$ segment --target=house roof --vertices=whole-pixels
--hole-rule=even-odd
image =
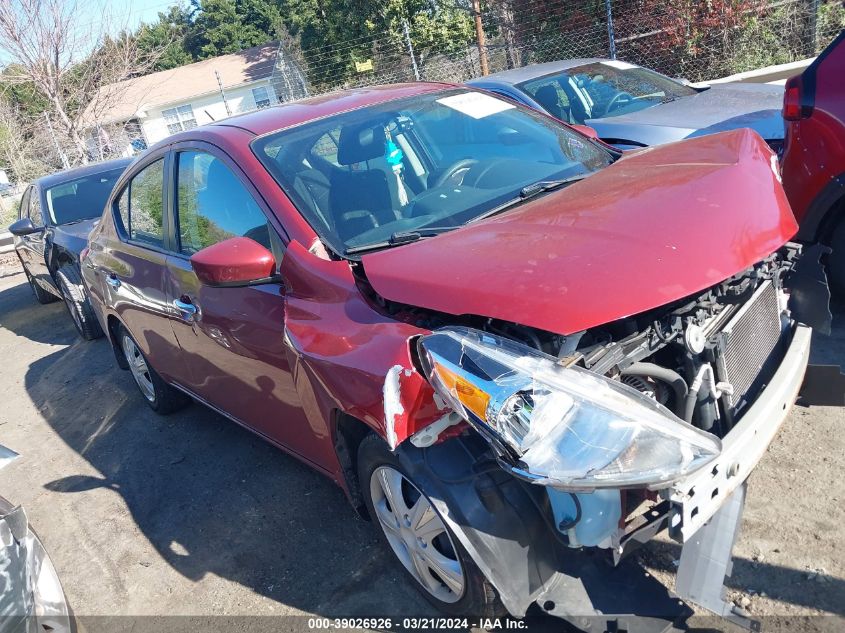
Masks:
[[[149,108],[189,101],[193,98],[218,91],[219,87],[215,71],[219,74],[224,88],[242,85],[270,77],[275,63],[278,42],[270,42],[263,45],[168,70],[158,72],[102,87],[86,109],[84,116],[85,123],[91,125],[126,121],[140,115]]]

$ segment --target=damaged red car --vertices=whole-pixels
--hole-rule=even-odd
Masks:
[[[444,613],[478,616],[539,610],[562,617],[668,616],[679,604],[627,554],[663,531],[683,545],[675,593],[730,618],[747,616],[721,599],[741,515],[747,479],[789,413],[807,365],[814,310],[802,301],[801,286],[817,282],[820,265],[789,240],[798,229],[780,184],[776,158],[759,136],[746,129],[653,148],[624,157],[550,117],[487,94],[443,84],[408,84],[338,93],[260,111],[175,135],[146,152],[123,174],[83,257],[84,283],[121,367],[130,371],[149,406],[164,414],[193,399],[222,413],[324,473],[342,487],[356,510],[370,519],[417,588]]]

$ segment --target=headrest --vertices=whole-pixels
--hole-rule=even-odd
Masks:
[[[547,84],[540,87],[535,93],[534,97],[538,103],[547,109],[558,108],[559,97],[556,89],[551,84]]]
[[[342,165],[350,165],[374,159],[383,156],[385,152],[386,137],[383,127],[379,125],[374,127],[367,127],[359,126],[353,127],[347,126],[342,128],[339,139],[337,161]]]

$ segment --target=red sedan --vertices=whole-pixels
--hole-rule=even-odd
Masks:
[[[554,615],[637,613],[668,616],[679,604],[668,596],[655,607],[655,583],[626,554],[664,530],[683,545],[677,593],[724,615],[744,617],[722,601],[720,590],[731,558],[724,536],[738,530],[747,479],[788,414],[804,375],[811,333],[790,293],[803,279],[800,246],[788,242],[798,229],[781,186],[775,156],[757,134],[744,129],[650,149],[624,157],[543,114],[471,89],[439,84],[411,84],[338,93],[241,116],[173,136],[146,152],[121,177],[83,258],[85,284],[121,367],[130,370],[145,400],[163,414],[194,399],[222,413],[324,473],[344,489],[351,503],[374,524],[415,585],[442,611],[454,614],[525,613],[533,604]],[[697,573],[702,556],[723,573]]]
[[[829,267],[831,279],[840,292],[845,292],[845,81],[845,31],[843,31],[802,74],[791,78],[786,85],[783,110],[786,132],[782,166],[784,186],[793,210],[801,225],[800,237],[807,241],[819,241],[832,247]]]

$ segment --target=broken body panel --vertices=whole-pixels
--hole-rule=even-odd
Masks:
[[[301,448],[264,434],[336,480],[358,508],[361,492],[343,423],[353,419],[384,439],[497,590],[510,613],[522,616],[533,601],[565,617],[628,608],[615,597],[632,586],[610,571],[612,562],[627,565],[621,556],[665,527],[673,516],[693,513],[686,501],[643,486],[636,490],[574,493],[531,483],[504,468],[476,477],[475,460],[503,461],[478,429],[448,417],[450,409],[423,373],[416,342],[442,327],[462,326],[510,338],[608,380],[618,380],[652,397],[680,418],[729,442],[762,400],[761,385],[733,365],[713,369],[729,341],[720,340],[721,328],[764,289],[752,315],[761,319],[745,327],[765,328],[768,357],[750,359],[776,374],[798,338],[796,320],[789,315],[783,280],[792,272],[799,249],[785,244],[797,229],[778,179],[775,157],[754,132],[739,130],[643,151],[621,159],[563,190],[522,202],[522,207],[424,240],[356,258],[331,257],[317,234],[249,147],[257,135],[390,101],[444,89],[427,84],[353,91],[271,109],[172,137],[166,143],[177,144],[199,138],[227,155],[265,202],[285,249],[278,262],[282,286],[270,286],[259,304],[240,291],[240,303],[217,301],[221,324],[243,323],[246,310],[273,305],[283,326],[283,351],[304,421]],[[91,248],[90,259],[106,261],[111,249],[124,249],[107,214],[96,234],[108,233],[107,249]],[[255,380],[254,365],[218,367],[249,383]],[[729,392],[726,376],[747,379],[728,407],[721,397]],[[561,528],[570,502],[583,512],[573,524]],[[154,365],[169,359],[144,348]],[[168,151],[163,145],[151,149],[144,161]],[[139,332],[156,330],[151,319],[138,325]],[[107,315],[121,321],[122,313],[110,306]],[[635,516],[629,500],[647,508]],[[803,372],[800,355],[790,376]],[[701,507],[701,514],[716,514],[717,506]],[[601,525],[588,534],[588,523]]]

